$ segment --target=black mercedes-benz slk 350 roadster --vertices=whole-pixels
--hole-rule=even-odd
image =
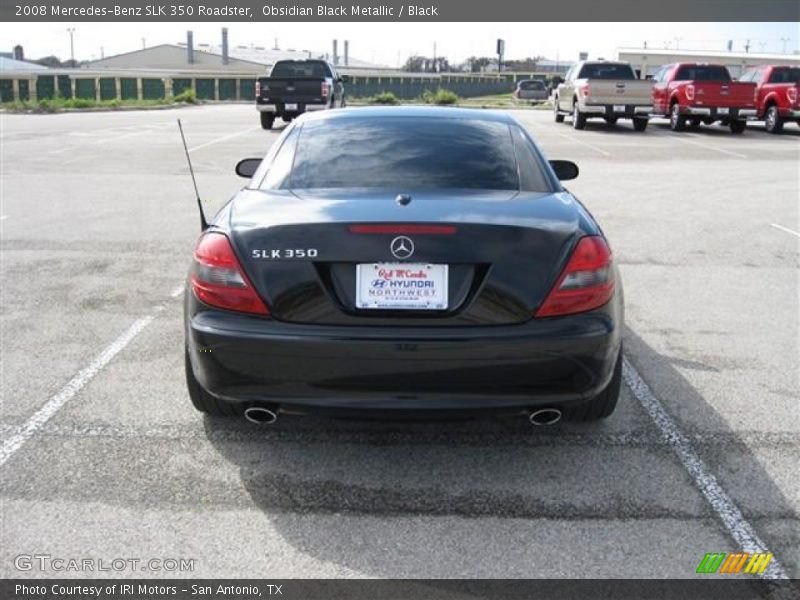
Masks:
[[[197,241],[185,299],[186,371],[189,392],[196,409],[213,414],[243,414],[253,422],[273,422],[280,412],[330,411],[380,415],[496,412],[527,415],[534,424],[605,418],[613,412],[621,385],[622,285],[606,238],[588,211],[560,182],[577,176],[578,168],[569,161],[547,161],[526,131],[512,116],[476,110],[408,107],[351,109],[305,115],[288,126],[263,159],[245,159],[236,168],[251,181],[221,209]]]

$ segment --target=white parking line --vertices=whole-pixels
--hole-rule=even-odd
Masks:
[[[84,368],[77,373],[58,393],[53,396],[8,438],[4,440],[0,449],[0,467],[4,464],[71,399],[87,385],[121,351],[155,319],[156,315],[163,311],[166,306],[162,304],[155,307],[153,314],[140,318],[110,344]]]
[[[193,147],[188,150],[190,153],[225,140],[237,137],[243,135],[252,131],[259,127],[252,127],[245,130],[235,133],[220,137],[205,143]]]
[[[124,332],[108,346],[86,367],[77,373],[57,394],[52,397],[37,411],[27,420],[18,433],[5,440],[0,451],[0,467],[29,439],[72,398],[84,387],[123,349],[148,325],[153,321],[155,315],[150,315],[137,320]]]
[[[651,418],[668,444],[676,454],[709,504],[716,513],[741,550],[750,553],[767,553],[774,554],[759,537],[733,500],[721,486],[715,477],[694,449],[690,440],[681,430],[632,365],[625,356],[623,364],[623,377],[631,392]],[[777,558],[773,558],[762,577],[766,579],[789,579]]]
[[[788,233],[794,235],[798,237],[800,237],[800,233],[787,228],[777,224],[771,223],[770,226]]]
[[[672,140],[683,143],[697,146],[706,149],[711,150],[743,159],[747,159],[748,157],[742,154],[700,142],[688,138],[697,136],[688,132],[669,134],[659,132],[655,134],[664,137],[668,137]]]
[[[568,135],[558,131],[553,131],[559,136],[575,143],[588,147],[604,156],[610,157],[611,154],[591,144],[570,135]]]

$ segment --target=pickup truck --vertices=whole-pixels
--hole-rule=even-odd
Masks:
[[[532,103],[530,104],[545,102],[548,98],[549,94],[545,82],[541,80],[520,80],[516,85],[513,94],[514,98],[518,101]]]
[[[255,85],[256,108],[260,113],[261,128],[272,129],[275,118],[280,116],[286,123],[306,111],[328,109],[345,106],[345,94],[343,84],[347,82],[348,77],[339,75],[331,64],[322,60],[282,60],[275,63],[268,77],[258,78]]]
[[[746,70],[737,81],[744,82],[752,82],[756,84],[755,100],[756,106],[756,119],[764,119],[766,131],[770,133],[781,133],[785,121],[794,121],[800,125],[800,96],[798,92],[800,87],[800,67],[763,65]]]
[[[572,66],[565,76],[565,81],[559,84],[554,95],[554,117],[556,122],[563,122],[566,115],[572,114],[572,124],[575,129],[584,129],[588,118],[603,118],[610,125],[615,124],[619,118],[632,119],[635,131],[645,131],[652,107],[650,94],[651,82],[638,79],[630,64],[623,62],[599,60],[595,61],[581,61]]]
[[[733,82],[725,65],[692,63],[676,63],[661,67],[653,76],[652,97],[653,111],[655,115],[668,117],[672,131],[683,131],[688,123],[692,129],[697,129],[701,123],[711,124],[718,120],[724,125],[728,125],[733,133],[742,133],[746,127],[746,119],[756,115],[754,95],[756,85],[751,82]]]

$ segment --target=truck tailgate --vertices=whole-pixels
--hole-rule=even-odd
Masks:
[[[266,102],[279,101],[285,103],[308,103],[317,104],[327,102],[327,97],[322,97],[322,85],[324,81],[322,78],[274,78],[268,77],[258,79],[261,86],[261,99]]]
[[[650,81],[634,80],[610,80],[590,79],[585,81],[584,85],[588,85],[588,93],[584,95],[586,104],[625,105],[651,105],[651,85]]]
[[[739,108],[746,107],[753,107],[755,103],[755,92],[756,84],[751,82],[692,82],[694,89],[694,100],[690,100],[691,104],[698,106]]]

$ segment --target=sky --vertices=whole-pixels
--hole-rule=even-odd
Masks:
[[[231,46],[244,45],[273,46],[277,37],[279,48],[305,49],[317,52],[330,52],[333,37],[343,40],[349,40],[351,57],[395,67],[401,65],[411,54],[432,56],[435,42],[437,56],[445,56],[454,64],[472,56],[494,56],[496,38],[506,39],[506,59],[519,59],[537,55],[552,59],[577,60],[579,51],[588,51],[590,58],[614,58],[617,47],[641,47],[646,40],[648,48],[678,48],[684,50],[726,50],[728,40],[733,40],[733,50],[743,52],[748,39],[751,53],[795,53],[799,48],[800,26],[796,23],[298,23],[251,22],[207,23],[45,23],[0,23],[1,51],[9,52],[14,45],[21,44],[28,60],[56,54],[62,61],[70,58],[69,28],[74,28],[75,59],[89,60],[139,49],[143,42],[148,46],[185,41],[187,30],[193,30],[195,43],[220,44],[220,27],[228,26]]]

